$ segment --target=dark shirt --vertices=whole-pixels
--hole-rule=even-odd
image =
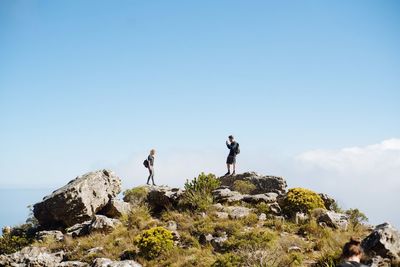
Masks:
[[[229,156],[236,156],[237,147],[238,145],[236,141],[233,142],[229,144],[227,141],[226,146],[227,144],[228,149],[230,149]]]
[[[367,267],[367,266],[357,262],[351,261],[346,261],[341,264],[336,267]]]
[[[154,156],[150,155],[148,157],[149,166],[153,166],[154,164]]]

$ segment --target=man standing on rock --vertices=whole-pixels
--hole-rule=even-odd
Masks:
[[[151,149],[151,150],[148,157],[144,162],[144,166],[149,169],[149,174],[147,182],[147,184],[148,186],[151,178],[153,186],[155,186],[154,179],[154,163],[155,149]]]
[[[229,175],[231,174],[230,170],[231,165],[233,165],[233,170],[232,175],[235,175],[236,157],[240,152],[239,145],[239,143],[237,143],[232,135],[231,134],[228,138],[230,140],[226,141],[226,143],[227,146],[230,151],[226,161],[227,165],[228,172],[224,175]]]

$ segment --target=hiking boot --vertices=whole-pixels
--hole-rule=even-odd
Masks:
[[[233,175],[235,175],[236,174],[234,170],[232,174]]]
[[[230,174],[229,170],[224,176],[226,176],[230,175]]]

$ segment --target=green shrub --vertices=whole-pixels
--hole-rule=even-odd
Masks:
[[[141,234],[135,238],[135,243],[139,249],[140,255],[147,259],[153,259],[159,256],[164,252],[166,252],[173,248],[173,237],[172,232],[162,227],[155,227],[145,231]]]
[[[268,214],[270,212],[270,208],[268,204],[264,202],[259,202],[261,203],[256,204],[255,208],[258,215],[262,214],[260,213]]]
[[[155,223],[150,214],[150,210],[147,206],[143,205],[139,205],[141,206],[136,206],[132,208],[130,212],[127,214],[122,216],[121,220],[125,226],[129,229],[137,229],[141,230]]]
[[[136,205],[142,204],[146,200],[149,190],[146,186],[140,186],[130,189],[129,189],[123,192],[124,197],[123,198],[124,201]]]
[[[243,194],[248,194],[255,190],[256,188],[256,186],[252,183],[250,181],[240,180],[236,180],[233,184],[233,188],[234,190],[239,192]]]
[[[227,253],[225,254],[219,255],[217,259],[212,265],[212,267],[234,267],[241,266],[242,262],[242,261],[241,257],[231,253]]]
[[[198,210],[203,211],[207,209],[213,202],[212,191],[220,186],[220,181],[212,174],[207,174],[202,173],[197,177],[190,181],[187,180],[184,186],[185,191],[180,200],[180,206],[194,210]]]
[[[32,243],[33,240],[30,238],[24,233],[20,233],[17,235],[11,232],[3,232],[3,234],[0,238],[0,255],[3,254],[8,254],[13,253]]]
[[[300,188],[291,188],[288,192],[284,200],[283,209],[284,213],[290,217],[293,217],[297,212],[301,212],[309,214],[311,213],[311,211],[317,208],[325,208],[324,202],[320,196],[316,193],[308,189]]]
[[[368,222],[368,219],[366,215],[358,209],[350,209],[345,212],[349,217],[349,220],[353,227],[357,227],[359,225],[363,223]]]

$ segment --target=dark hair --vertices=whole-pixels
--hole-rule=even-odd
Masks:
[[[230,139],[234,139],[233,135],[229,135],[228,139],[229,138]]]
[[[343,258],[349,258],[353,256],[358,256],[362,254],[363,252],[363,250],[361,246],[361,241],[358,239],[352,237],[349,242],[346,243],[343,248],[342,255]]]

